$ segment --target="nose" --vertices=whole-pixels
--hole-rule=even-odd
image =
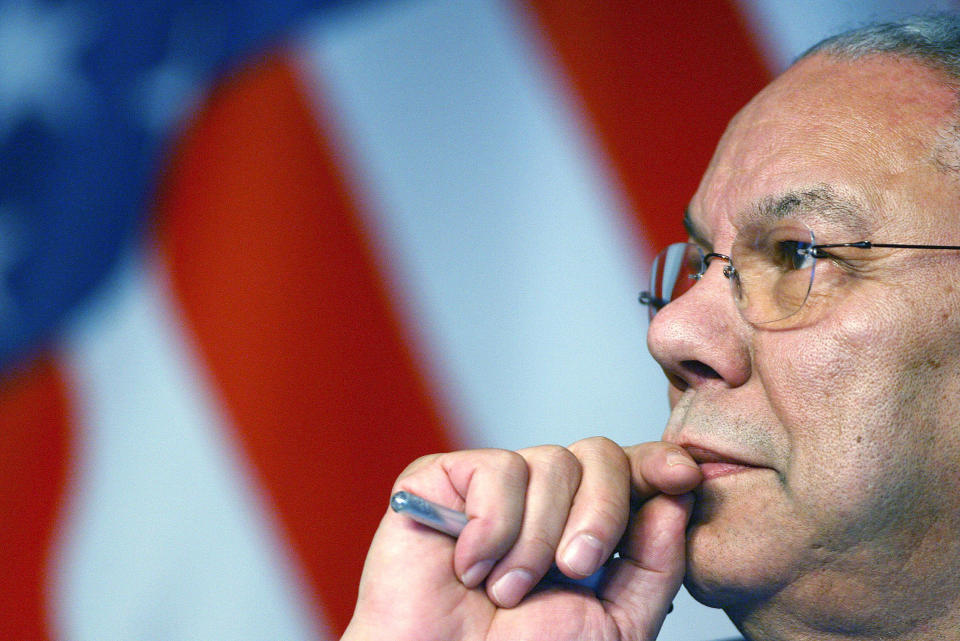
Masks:
[[[647,337],[648,349],[663,369],[672,386],[681,392],[690,387],[712,384],[720,384],[730,387],[741,386],[751,377],[751,360],[748,339],[751,329],[738,312],[730,291],[731,281],[724,271],[725,264],[721,261],[713,261],[696,285],[665,306],[651,319]]]

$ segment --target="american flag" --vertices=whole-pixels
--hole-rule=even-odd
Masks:
[[[604,434],[623,444],[656,439],[667,417],[664,380],[644,348],[645,314],[635,302],[652,250],[682,236],[680,217],[727,119],[797,54],[834,30],[918,11],[955,9],[955,2],[736,0],[658,2],[533,0],[215,1],[0,0],[0,509],[0,638],[24,640],[165,639],[335,639],[349,620],[363,558],[397,473],[420,454],[468,446],[519,447]],[[681,594],[660,638],[673,641],[734,635],[726,618]]]

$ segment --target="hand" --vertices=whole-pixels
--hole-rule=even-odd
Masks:
[[[684,575],[684,533],[692,505],[691,491],[702,479],[696,463],[678,446],[657,441],[624,449],[604,438],[592,438],[567,447],[545,446],[518,451],[474,450],[427,456],[416,461],[398,478],[393,491],[409,490],[430,500],[467,513],[470,520],[457,540],[389,511],[384,517],[368,554],[355,613],[342,641],[382,640],[405,641],[512,641],[533,639],[614,641],[655,639]],[[578,586],[536,585],[554,564],[569,578],[591,576],[617,549],[620,555],[609,562],[598,593]]]

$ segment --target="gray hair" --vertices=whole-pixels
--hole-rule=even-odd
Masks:
[[[855,29],[827,38],[800,55],[799,60],[820,52],[853,59],[872,54],[888,54],[911,58],[945,72],[955,80],[960,81],[960,16],[947,14],[911,17],[900,21],[876,24]]]

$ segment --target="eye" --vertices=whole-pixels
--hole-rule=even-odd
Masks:
[[[813,243],[793,240],[782,240],[773,244],[773,254],[772,259],[781,269],[788,270],[801,270],[812,266],[815,256],[815,251],[811,249]]]

